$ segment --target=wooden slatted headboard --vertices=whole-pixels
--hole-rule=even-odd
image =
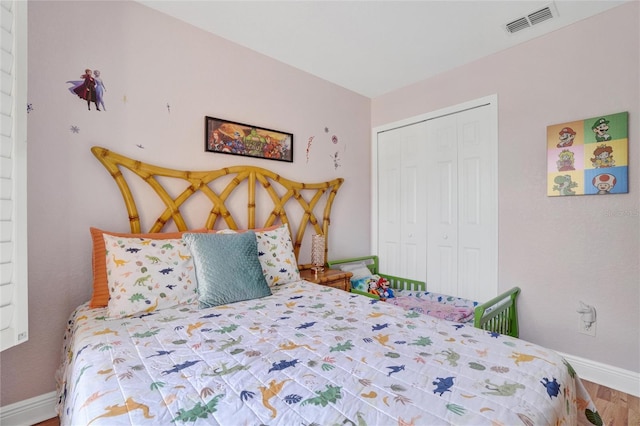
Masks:
[[[344,180],[339,178],[326,182],[314,183],[305,183],[289,180],[269,170],[253,166],[235,166],[206,171],[188,171],[165,168],[134,160],[101,147],[94,147],[90,150],[109,172],[116,182],[124,199],[128,214],[131,232],[138,233],[142,232],[138,207],[126,178],[122,171],[124,167],[139,177],[153,189],[164,205],[164,209],[147,232],[162,232],[167,224],[172,221],[180,232],[188,230],[181,209],[194,194],[202,193],[211,204],[205,221],[197,226],[209,229],[222,229],[221,225],[229,229],[239,230],[238,223],[246,223],[249,229],[260,228],[278,224],[277,220],[288,225],[292,235],[296,259],[299,259],[300,248],[307,228],[311,227],[316,234],[323,234],[327,239],[325,250],[325,259],[328,251],[328,234],[332,204],[337,192]],[[271,201],[270,211],[264,223],[256,224],[256,193],[261,187],[268,196],[267,199]],[[229,202],[230,196],[241,188],[246,188],[247,203],[245,212],[234,211],[234,204]],[[189,185],[176,196],[172,197],[168,188],[161,182],[162,178],[173,178],[186,181]],[[301,209],[301,217],[295,228],[288,218],[295,216],[287,213],[295,208]],[[320,221],[315,215],[316,207],[324,213]],[[226,177],[220,188],[216,188],[216,181],[221,182]],[[324,199],[324,210],[321,204]],[[258,197],[261,201],[265,197]]]

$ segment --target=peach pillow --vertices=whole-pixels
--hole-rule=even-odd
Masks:
[[[145,238],[161,240],[170,239],[180,239],[185,232],[198,233],[203,233],[208,231],[205,229],[201,229],[190,231],[166,233],[151,233],[143,234],[117,233],[105,231],[92,227],[90,229],[93,245],[92,258],[93,280],[93,292],[90,304],[90,308],[107,307],[109,301],[110,295],[109,291],[106,264],[106,249],[103,235],[106,234],[118,237],[133,238]]]

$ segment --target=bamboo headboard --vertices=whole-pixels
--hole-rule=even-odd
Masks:
[[[331,207],[337,192],[344,180],[339,178],[327,182],[313,183],[305,183],[289,180],[269,170],[253,166],[235,166],[206,171],[188,171],[171,169],[140,162],[101,147],[94,147],[90,150],[109,172],[116,182],[124,199],[129,218],[131,233],[142,233],[138,207],[126,178],[122,172],[124,167],[138,176],[154,190],[164,207],[151,227],[145,232],[162,232],[167,224],[172,221],[180,232],[189,229],[184,219],[182,209],[189,198],[199,192],[205,196],[211,206],[202,223],[198,223],[196,227],[204,227],[208,229],[221,229],[220,225],[236,230],[242,214],[248,229],[266,227],[278,224],[277,220],[288,225],[291,232],[296,259],[299,259],[300,248],[307,228],[312,227],[314,233],[325,235],[327,242],[325,249],[325,259],[328,249],[328,243]],[[262,187],[272,204],[268,208],[270,212],[263,223],[256,224],[256,193]],[[245,214],[235,210],[229,201],[231,195],[241,190],[246,187],[247,202]],[[176,178],[187,182],[188,186],[173,198],[168,188],[161,182],[161,178]],[[295,208],[301,208],[301,217],[295,228],[290,221],[288,211]],[[316,207],[323,212],[320,221],[315,213]],[[223,177],[227,177],[223,185],[216,188],[216,180],[220,183]],[[321,203],[323,199],[325,203],[323,210]]]

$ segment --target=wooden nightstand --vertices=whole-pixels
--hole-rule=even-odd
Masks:
[[[350,272],[345,272],[338,270],[325,268],[323,272],[318,272],[317,279],[314,270],[310,269],[306,269],[300,270],[300,274],[301,278],[307,281],[322,285],[340,289],[349,292],[351,288],[350,279],[353,274]]]

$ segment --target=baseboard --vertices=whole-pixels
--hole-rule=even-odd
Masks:
[[[640,373],[622,369],[609,365],[567,354],[560,353],[571,365],[577,373],[580,378],[609,387],[640,398]]]
[[[27,399],[4,407],[0,407],[0,425],[5,426],[21,426],[32,425],[57,416],[55,411],[55,407],[57,400],[57,393],[53,391],[46,394]]]

